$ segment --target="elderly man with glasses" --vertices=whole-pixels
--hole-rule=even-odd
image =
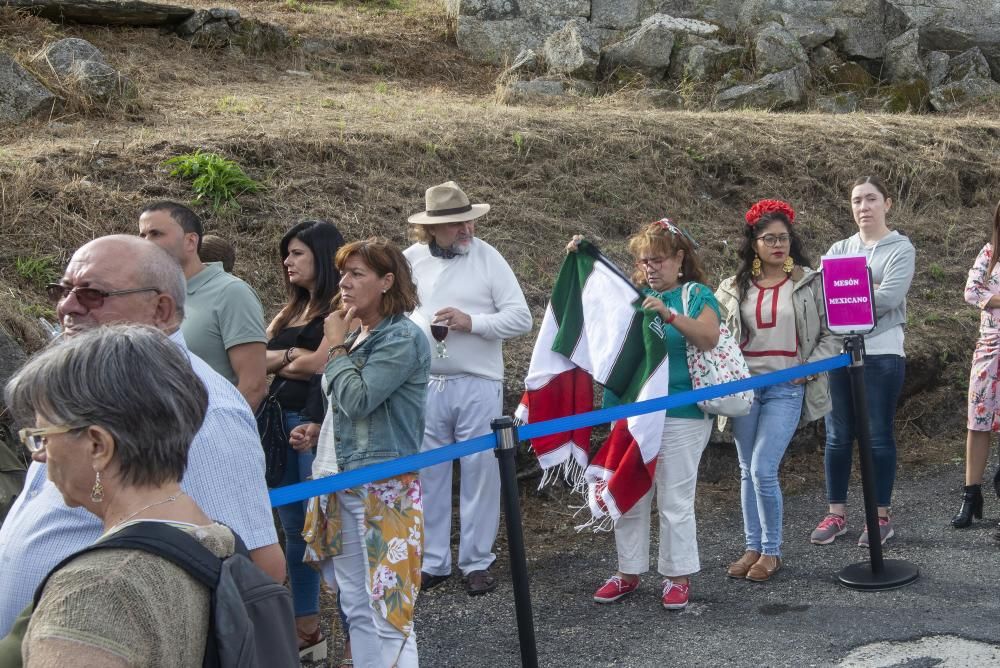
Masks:
[[[278,581],[284,580],[285,565],[273,522],[264,475],[264,460],[254,419],[248,405],[234,386],[188,350],[178,326],[183,317],[186,288],[182,269],[171,256],[151,242],[125,235],[101,237],[84,245],[72,257],[60,282],[47,287],[66,337],[109,323],[146,324],[160,329],[189,356],[195,372],[208,388],[209,405],[205,420],[192,443],[182,487],[212,518],[225,524],[243,538],[255,563]],[[94,542],[102,533],[101,521],[81,508],[68,507],[59,491],[47,478],[46,465],[35,461],[28,470],[24,491],[13,506],[0,531],[0,566],[5,584],[0,589],[0,636],[6,635],[18,614],[29,604],[37,586],[52,567],[68,555]],[[46,435],[30,429],[22,433],[23,441],[38,448]],[[95,495],[101,482],[95,479]]]

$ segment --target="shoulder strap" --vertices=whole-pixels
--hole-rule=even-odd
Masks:
[[[87,553],[102,549],[132,549],[141,550],[164,558],[179,567],[208,588],[214,589],[218,582],[223,560],[216,556],[191,535],[184,531],[164,523],[156,522],[141,522],[124,528],[109,537],[70,555],[57,564],[43,580],[36,590],[33,604],[37,606],[48,579],[56,572],[77,558]],[[233,533],[236,540],[236,552],[247,555],[246,548],[239,536]]]
[[[685,283],[682,289],[682,303],[683,315],[690,317],[689,312],[690,291],[691,291],[693,285],[693,281],[689,281]]]

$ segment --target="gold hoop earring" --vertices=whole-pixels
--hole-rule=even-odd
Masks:
[[[762,264],[759,256],[755,254],[755,257],[751,265],[751,275],[755,277],[759,277],[762,273]]]
[[[97,470],[94,485],[93,485],[90,497],[93,502],[98,503],[102,503],[104,496],[104,488],[101,482],[100,472]]]
[[[787,274],[789,274],[793,271],[794,267],[794,262],[793,258],[789,255],[785,259],[782,266],[782,270]]]

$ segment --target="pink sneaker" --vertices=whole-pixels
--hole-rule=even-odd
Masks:
[[[663,588],[662,601],[663,607],[672,610],[680,610],[687,607],[689,599],[689,584],[678,584],[669,579],[665,579],[662,584]]]
[[[631,593],[637,589],[639,585],[638,578],[631,582],[625,580],[618,575],[614,575],[606,581],[604,585],[597,590],[594,595],[594,601],[601,603],[610,603],[618,600],[624,596]]]

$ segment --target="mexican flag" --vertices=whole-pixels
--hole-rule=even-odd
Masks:
[[[641,311],[638,292],[616,268],[609,266],[594,246],[583,241],[578,252],[568,254],[560,270],[533,351],[523,397],[516,416],[524,423],[534,423],[593,410],[594,381],[613,393],[622,404],[666,395],[668,386],[668,365],[662,322],[658,316]],[[590,427],[531,440],[531,445],[545,473],[560,472],[571,482],[586,482],[588,503],[594,519],[617,519],[651,489],[662,436],[664,414],[663,410],[614,422],[610,435],[593,458],[589,459]],[[543,484],[552,478],[546,474]]]

